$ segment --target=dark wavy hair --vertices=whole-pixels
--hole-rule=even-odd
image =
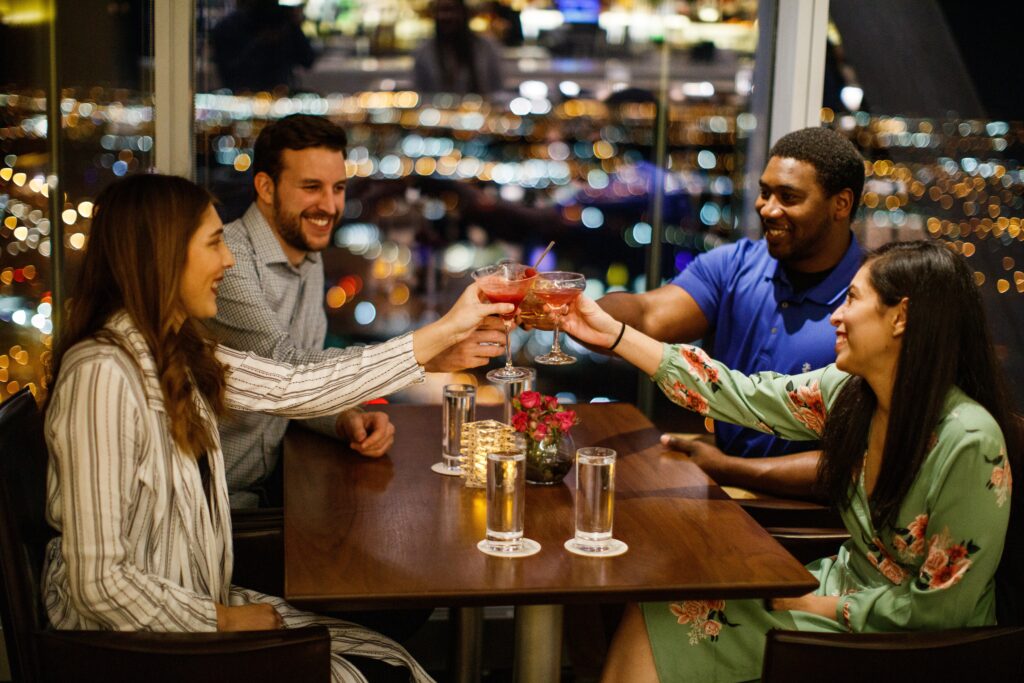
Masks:
[[[1012,416],[984,314],[980,294],[965,260],[940,243],[927,241],[888,243],[866,257],[870,282],[881,303],[889,307],[908,299],[906,324],[897,364],[881,469],[871,497],[871,510],[877,528],[892,524],[902,501],[911,486],[926,455],[930,438],[940,420],[942,407],[950,389],[955,385],[989,412],[1003,431],[1012,471],[1020,472],[1021,443],[1017,420]],[[822,440],[824,454],[819,467],[819,484],[837,506],[848,507],[852,495],[851,478],[861,467],[876,396],[864,378],[853,376],[846,382],[830,409]]]
[[[194,387],[205,397],[216,415],[224,413],[224,368],[214,356],[213,347],[199,322],[189,318],[176,330],[174,322],[183,312],[179,289],[190,240],[213,201],[209,192],[183,178],[163,175],[136,175],[111,184],[97,196],[86,253],[72,297],[69,314],[52,360],[49,385],[54,386],[65,353],[77,343],[90,338],[121,345],[117,339],[102,329],[112,314],[125,309],[144,338],[154,359],[173,437],[178,446],[197,457],[216,447],[216,426],[204,421],[193,398]]]
[[[848,139],[839,133],[826,128],[806,128],[783,135],[769,151],[769,157],[791,158],[809,163],[815,168],[817,180],[829,198],[848,187],[853,193],[852,213],[856,212],[863,190],[865,173],[864,160],[860,153]]]
[[[254,145],[253,175],[263,172],[268,174],[276,183],[279,179],[282,168],[281,156],[284,150],[303,150],[309,148],[323,147],[344,154],[347,146],[347,137],[344,129],[323,117],[305,114],[293,114],[270,124],[261,130]]]

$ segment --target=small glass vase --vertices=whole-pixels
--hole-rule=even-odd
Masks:
[[[531,484],[546,485],[552,485],[560,483],[565,477],[573,466],[575,454],[575,446],[571,435],[560,434],[556,436],[550,436],[539,442],[527,438],[526,455],[526,481]]]

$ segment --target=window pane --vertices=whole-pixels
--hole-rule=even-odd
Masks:
[[[657,285],[672,277],[698,253],[739,234],[746,144],[757,123],[750,111],[758,5],[756,1],[651,3],[577,1],[461,3],[457,1],[309,2],[301,9],[284,2],[199,2],[196,120],[198,177],[219,196],[224,220],[238,218],[252,199],[252,146],[262,127],[293,111],[326,115],[345,128],[349,136],[347,205],[325,261],[330,344],[376,341],[412,329],[442,314],[469,282],[471,269],[507,258],[532,263],[552,239],[557,243],[540,268],[580,271],[586,276],[591,297],[615,290],[643,291],[649,275]],[[635,371],[568,341],[568,352],[580,360],[574,366],[550,371],[538,366],[541,391],[571,391],[575,400],[636,400]],[[515,330],[512,341],[517,364],[529,366],[551,346],[552,332]],[[395,400],[436,401],[441,391],[430,382]],[[498,395],[482,380],[481,401]],[[660,248],[652,263],[652,241]]]
[[[91,202],[99,190],[116,177],[151,166],[152,130],[150,55],[151,1],[109,3],[105,0],[86,0],[59,4],[57,19],[58,61],[62,116],[60,181],[66,198],[56,219],[51,215],[49,197],[54,169],[48,140],[47,95],[49,88],[49,20],[40,3],[0,3],[0,248],[3,254],[0,269],[0,400],[24,386],[42,387],[44,363],[52,343],[54,277],[50,267],[56,220],[64,223],[65,283],[71,283],[87,239]]]
[[[890,241],[929,238],[943,241],[968,258],[985,302],[989,321],[1019,409],[1024,408],[1024,358],[1019,352],[1024,335],[1024,169],[1021,164],[1024,154],[1024,92],[1005,77],[1015,60],[1016,30],[1024,16],[1020,3],[1005,2],[981,3],[887,3],[876,0],[832,0],[822,123],[847,133],[869,162],[858,234],[869,247]],[[868,17],[884,17],[885,21],[864,21]]]

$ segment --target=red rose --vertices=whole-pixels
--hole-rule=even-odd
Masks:
[[[535,441],[539,442],[544,440],[547,435],[549,430],[546,424],[541,423],[536,425],[536,427],[533,432],[532,437]]]
[[[558,406],[558,403],[556,398],[552,396],[544,396],[544,403],[547,410],[552,411],[556,410]]]
[[[530,391],[525,391],[520,394],[519,398],[520,402],[524,409],[532,409],[540,406],[541,396],[538,392]]]
[[[569,411],[557,412],[554,416],[558,423],[558,428],[563,432],[568,432],[575,423],[576,421],[576,416],[575,411]]]
[[[526,412],[516,412],[512,418],[512,425],[514,429],[519,432],[523,432],[527,431],[528,423],[528,418]]]

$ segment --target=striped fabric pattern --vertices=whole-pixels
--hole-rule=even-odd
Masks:
[[[297,610],[282,600],[230,585],[232,562],[230,510],[221,449],[209,454],[211,493],[208,506],[197,463],[173,442],[152,355],[128,316],[122,312],[113,316],[106,326],[118,344],[87,340],[67,352],[46,417],[46,437],[50,452],[47,487],[47,519],[62,534],[50,542],[43,577],[43,596],[50,622],[57,628],[136,631],[197,632],[217,630],[215,603],[238,605],[261,601],[273,604],[289,628],[315,623],[328,625],[332,636],[332,674],[335,681],[364,681],[343,656],[347,653],[408,665],[416,681],[432,680],[400,645],[362,627]],[[333,414],[369,396],[385,395],[422,379],[423,371],[413,358],[411,334],[336,361],[293,367],[221,347],[216,355],[227,367],[227,403],[238,410],[263,410],[286,416]],[[204,400],[196,398],[214,430],[216,423]]]
[[[218,289],[218,313],[207,325],[214,336],[224,345],[259,356],[295,365],[324,361],[360,353],[358,348],[324,348],[327,326],[324,304],[324,275],[321,253],[311,251],[297,267],[289,262],[265,217],[254,202],[241,218],[224,226],[225,241],[236,260],[235,266],[227,271]],[[233,410],[219,425],[232,507],[255,507],[260,499],[254,491],[273,472],[279,461],[283,436],[288,426],[288,419],[279,416]],[[336,439],[334,415],[308,420],[306,426]]]

